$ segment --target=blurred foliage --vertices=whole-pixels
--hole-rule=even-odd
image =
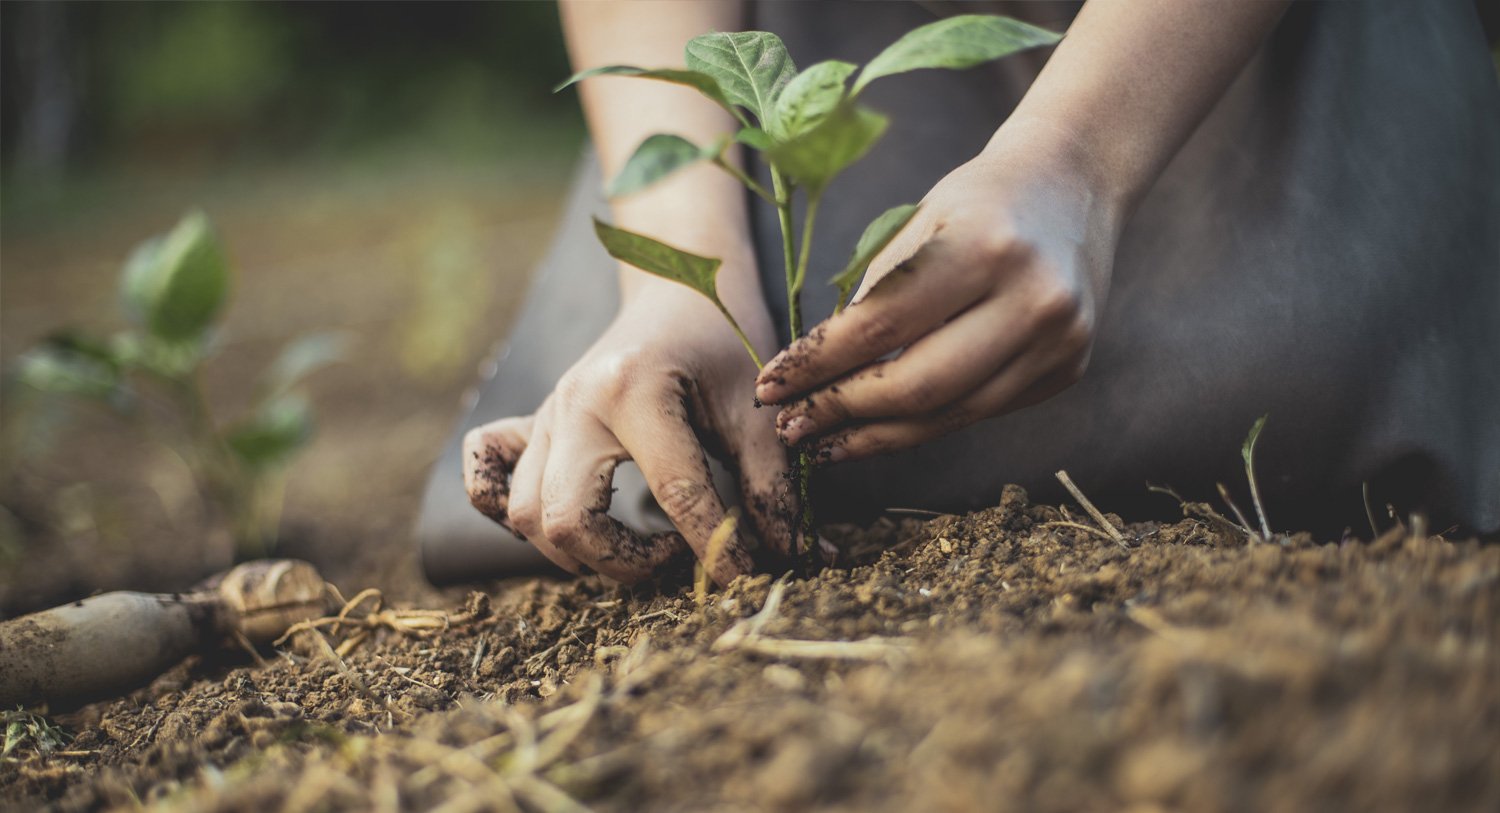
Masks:
[[[254,399],[237,421],[225,424],[212,414],[202,386],[201,366],[215,353],[216,335],[230,281],[230,262],[208,216],[191,212],[170,232],[143,242],[131,255],[121,276],[121,299],[136,327],[104,340],[77,330],[60,331],[20,356],[11,373],[33,395],[79,397],[102,402],[135,421],[129,425],[149,437],[161,428],[193,474],[204,502],[228,528],[241,559],[267,555],[275,543],[284,485],[283,471],[313,435],[312,406],[297,388],[305,376],[340,358],[344,341],[338,334],[315,334],[288,344],[262,375]]]
[[[581,127],[572,99],[549,94],[551,85],[568,71],[553,3],[365,3],[219,2],[0,3],[0,161],[28,177],[53,178],[86,169],[199,158],[246,160],[348,159],[352,154],[410,145],[478,157],[576,146]]]

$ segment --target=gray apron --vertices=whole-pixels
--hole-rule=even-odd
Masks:
[[[914,450],[821,470],[813,485],[819,519],[858,520],[892,507],[961,512],[995,504],[1006,483],[1019,483],[1040,500],[1065,499],[1052,474],[1062,468],[1103,508],[1135,518],[1176,513],[1173,501],[1147,492],[1147,483],[1170,485],[1189,498],[1208,499],[1220,482],[1245,495],[1239,446],[1255,417],[1270,414],[1255,460],[1272,525],[1330,534],[1365,525],[1364,485],[1378,513],[1425,511],[1437,530],[1500,531],[1500,86],[1469,0],[1366,0],[1360,2],[1296,4],[1158,180],[1124,230],[1089,370],[1077,385],[1042,404],[977,424]],[[881,145],[827,191],[810,268],[838,269],[867,221],[891,205],[919,200],[935,182],[979,151],[1034,78],[1043,56],[1030,55],[963,72],[925,71],[884,79],[870,89],[867,101],[894,121]],[[460,429],[535,410],[564,371],[603,330],[618,305],[612,263],[594,243],[587,215],[604,210],[593,160],[584,160],[552,254],[543,263],[511,342]],[[468,507],[460,476],[458,431],[429,481],[416,532],[429,576],[439,581],[481,578],[543,567],[540,556]],[[904,32],[934,19],[933,5],[831,2],[752,4],[748,27],[778,32],[801,67],[832,57],[864,62]],[[775,211],[752,198],[751,224],[770,306],[778,324],[786,322]],[[627,469],[617,478],[616,513],[643,528],[661,527],[638,474]],[[987,7],[1062,29],[1076,5],[991,4]],[[834,291],[813,281],[804,296],[808,324],[831,313]]]

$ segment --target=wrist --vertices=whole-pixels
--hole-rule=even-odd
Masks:
[[[1095,140],[1086,128],[1076,127],[1049,117],[1018,114],[1010,118],[1000,127],[981,152],[980,160],[1014,167],[1019,165],[1079,188],[1123,222],[1149,184],[1148,180],[1136,177],[1110,158],[1110,152]]]

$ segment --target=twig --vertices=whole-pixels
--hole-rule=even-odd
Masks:
[[[1076,485],[1065,470],[1060,470],[1054,475],[1069,492],[1111,539],[1123,548],[1130,549],[1124,537],[1104,516],[1082,492]]]
[[[1231,497],[1226,487],[1221,483],[1216,483],[1217,490],[1221,498],[1237,519],[1238,523],[1237,527],[1253,542],[1261,541],[1258,533],[1255,532],[1243,513]]]
[[[1150,492],[1160,493],[1171,497],[1177,501],[1183,513],[1184,517],[1204,522],[1223,531],[1248,535],[1250,531],[1219,513],[1206,503],[1189,502],[1171,487],[1156,486],[1148,483],[1147,487]]]
[[[879,661],[906,655],[911,643],[908,639],[888,639],[873,637],[856,641],[822,641],[770,638],[762,635],[761,630],[777,615],[787,584],[784,578],[773,584],[762,609],[752,616],[738,622],[724,633],[711,645],[714,652],[741,651],[778,658],[824,660],[846,660]]]
[[[895,507],[891,507],[884,509],[885,513],[905,514],[921,516],[940,517],[948,515],[941,512],[933,511],[922,509]]]
[[[727,542],[735,533],[739,515],[737,509],[731,508],[720,523],[712,533],[707,543],[703,560],[698,564],[695,575],[694,596],[695,603],[700,606],[706,603],[711,582],[711,574],[717,563],[723,549]]]
[[[889,639],[876,636],[855,641],[829,641],[782,639],[755,636],[743,641],[735,647],[742,651],[779,658],[825,660],[883,661],[908,654],[912,641],[903,638]]]
[[[1070,528],[1086,532],[1098,536],[1107,541],[1113,541],[1112,537],[1094,526],[1085,525],[1081,523],[1066,521],[1052,521],[1048,522],[1040,523],[1038,527],[1063,527]]]

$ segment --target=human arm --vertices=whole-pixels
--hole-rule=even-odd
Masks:
[[[937,183],[905,231],[875,260],[854,305],[819,326],[765,365],[756,393],[766,403],[784,404],[778,422],[784,442],[809,446],[817,459],[829,463],[912,446],[983,419],[1043,400],[1077,381],[1087,364],[1120,230],[1141,197],[1255,51],[1284,10],[1285,2],[1204,3],[1193,0],[1094,0],[1086,4],[1031,89],[981,153]]]
[[[509,418],[473,431],[466,442],[466,482],[476,507],[521,534],[561,567],[577,572],[589,567],[626,582],[641,578],[671,552],[652,541],[628,536],[606,516],[612,468],[620,459],[635,459],[659,503],[700,558],[726,512],[710,481],[701,441],[708,441],[736,465],[752,523],[772,544],[784,544],[790,533],[777,508],[787,459],[774,434],[770,413],[753,409],[754,369],[738,339],[711,302],[686,288],[621,264],[622,307],[602,337],[563,377],[535,415]],[[696,253],[724,258],[718,293],[762,354],[769,354],[776,340],[761,294],[748,234],[743,190],[734,179],[707,165],[685,170],[646,191],[613,203],[616,222]],[[705,31],[738,26],[738,3],[562,3],[561,10],[571,56],[577,68],[616,63],[653,65],[680,62],[685,41]],[[639,142],[669,120],[675,133],[704,144],[731,130],[732,119],[692,90],[668,84],[598,77],[580,85],[586,117],[606,178],[619,170]],[[744,536],[734,537],[709,573],[721,584],[749,567]]]

